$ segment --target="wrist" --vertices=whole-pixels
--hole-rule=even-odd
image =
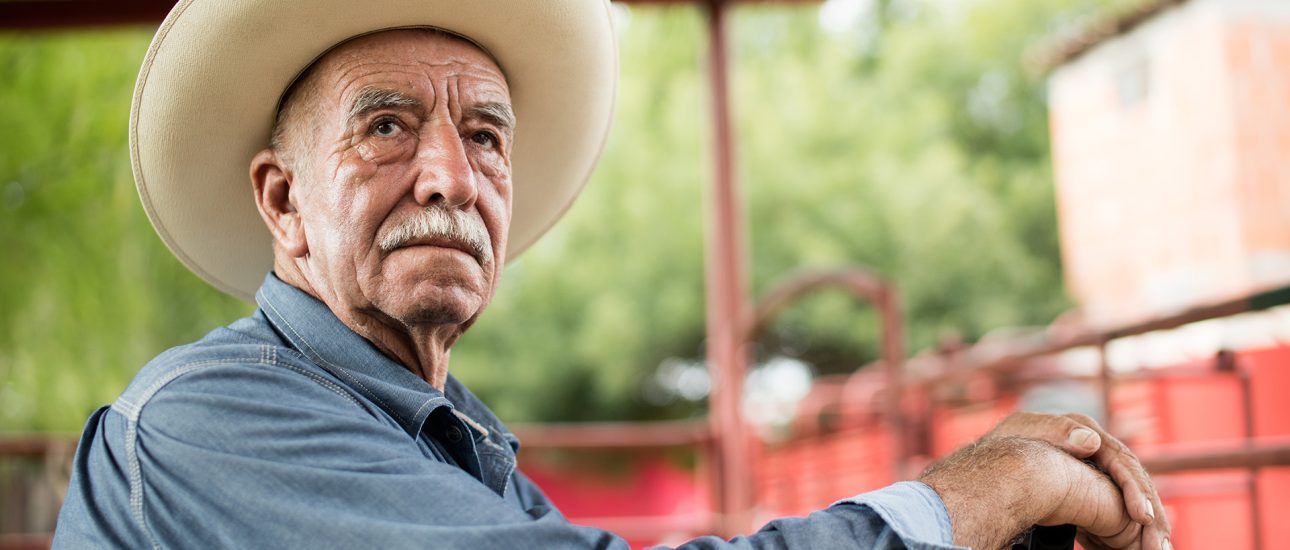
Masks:
[[[1041,497],[1049,488],[1041,472],[1051,448],[1040,442],[1026,439],[1006,437],[979,441],[960,450],[930,468],[920,479],[940,496],[948,511],[953,529],[955,544],[985,549],[1003,548],[1052,511],[1039,504],[1050,500]]]

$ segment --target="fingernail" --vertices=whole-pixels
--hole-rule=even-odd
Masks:
[[[1155,519],[1154,510],[1151,500],[1147,497],[1144,496],[1143,499],[1144,509],[1147,516],[1153,520]]]
[[[1089,429],[1080,427],[1074,430],[1068,435],[1068,443],[1078,447],[1084,447],[1090,438],[1095,435],[1093,431]]]
[[[1162,550],[1173,550],[1173,548],[1171,542],[1167,538],[1162,541]]]

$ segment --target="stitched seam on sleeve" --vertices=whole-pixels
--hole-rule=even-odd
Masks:
[[[259,358],[226,358],[198,361],[186,364],[172,371],[149,386],[141,395],[137,404],[123,398],[119,398],[110,408],[127,417],[127,428],[125,441],[130,491],[129,504],[133,518],[147,538],[152,548],[159,549],[159,545],[147,524],[144,512],[142,474],[138,453],[138,422],[143,408],[157,392],[169,383],[186,374],[208,367],[233,364],[253,366],[274,366],[284,368],[305,376],[315,383],[333,392],[361,409],[362,405],[351,395],[338,385],[314,373],[278,360],[275,346],[261,346]]]
[[[148,526],[144,517],[143,510],[141,470],[137,453],[137,421],[128,418],[125,442],[126,449],[130,491],[129,502],[132,517],[152,548],[156,549],[160,547]]]
[[[169,372],[144,390],[136,403],[129,402],[123,399],[119,399],[113,404],[113,408],[124,414],[132,421],[137,421],[143,408],[156,393],[166,385],[185,374],[211,366],[233,364],[250,364],[257,363],[259,359],[251,358],[222,358],[197,361],[186,364]]]
[[[151,385],[142,394],[138,404],[125,401],[120,409],[115,402],[113,408],[127,417],[126,449],[130,480],[130,507],[134,519],[154,549],[161,548],[147,524],[144,512],[142,473],[138,453],[138,422],[143,406],[165,385],[185,374],[207,367],[224,364],[243,364],[253,361],[248,359],[217,359],[194,362],[176,369]]]
[[[128,419],[134,418],[137,412],[137,405],[126,399],[123,395],[110,405],[111,410],[123,415]]]

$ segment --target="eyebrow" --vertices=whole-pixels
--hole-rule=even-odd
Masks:
[[[418,99],[406,96],[397,91],[378,87],[370,87],[362,89],[349,108],[349,119],[354,120],[374,111],[388,108],[411,109],[424,109],[424,103]],[[467,115],[477,117],[497,126],[509,135],[512,135],[516,124],[516,118],[509,104],[502,102],[485,102],[467,109]]]
[[[349,111],[349,118],[354,119],[375,111],[388,108],[413,109],[421,109],[425,106],[420,100],[408,97],[396,91],[382,88],[369,87],[362,90],[351,104]]]
[[[497,126],[509,135],[513,134],[514,128],[516,124],[516,120],[510,105],[502,102],[488,102],[474,106],[467,110],[467,115],[477,117]]]

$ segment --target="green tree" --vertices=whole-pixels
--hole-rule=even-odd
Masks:
[[[0,36],[0,141],[0,247],[5,257],[0,263],[0,430],[76,430],[93,409],[112,401],[143,363],[164,349],[198,337],[215,327],[252,309],[205,286],[172,258],[151,229],[139,205],[130,170],[126,131],[133,80],[151,33],[147,28],[114,31]]]
[[[840,32],[822,31],[816,7],[741,6],[731,20],[739,172],[745,193],[753,290],[759,292],[794,267],[858,263],[871,266],[901,286],[913,349],[928,345],[947,328],[975,337],[996,326],[1047,322],[1065,307],[1055,231],[1042,78],[1020,68],[1024,48],[1078,17],[1126,0],[875,0],[869,17]],[[508,420],[644,419],[696,415],[701,403],[656,404],[642,398],[657,367],[669,358],[696,359],[703,355],[703,189],[710,173],[704,14],[697,9],[644,7],[627,10],[620,33],[622,77],[616,122],[598,172],[563,222],[511,267],[490,310],[453,350],[453,370]],[[152,30],[0,35],[0,228],[0,430],[76,430],[93,408],[112,401],[142,364],[167,347],[190,341],[252,309],[203,285],[166,253],[137,204],[126,148],[126,124],[132,84]],[[767,337],[765,349],[801,355],[826,372],[851,370],[875,357],[873,316],[841,295],[821,295],[790,309]]]

